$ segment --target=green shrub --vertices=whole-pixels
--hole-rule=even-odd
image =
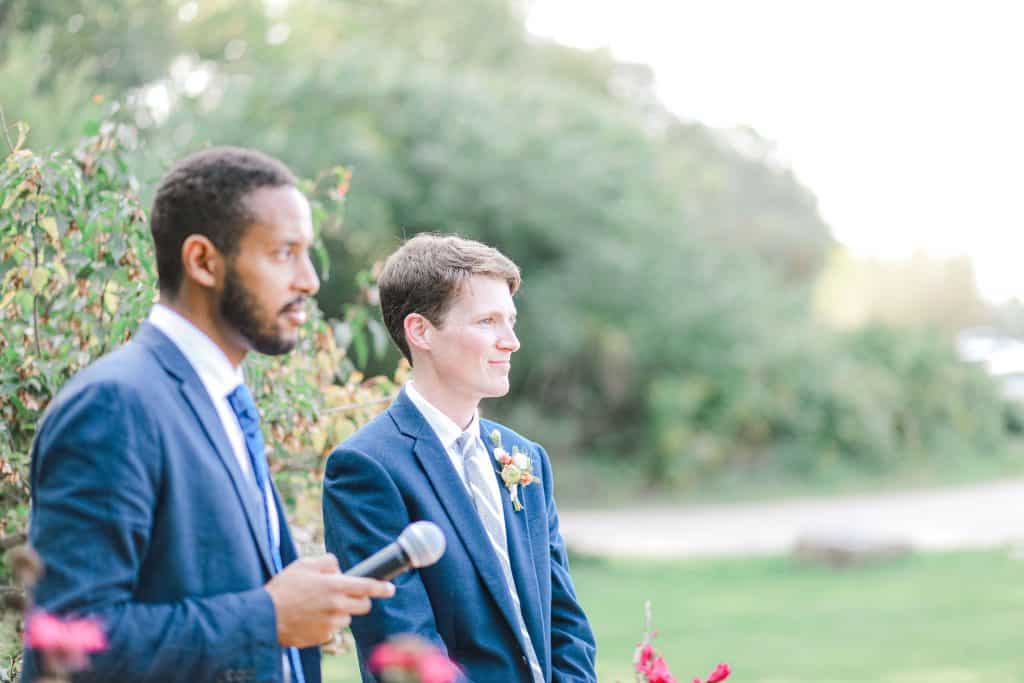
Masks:
[[[866,468],[895,469],[903,458],[927,459],[934,453],[959,449],[970,458],[999,449],[1005,442],[1010,427],[1006,405],[993,381],[979,368],[959,360],[952,343],[941,334],[876,326],[841,334],[809,326],[801,333],[741,357],[746,363],[739,367],[711,367],[691,374],[667,374],[651,384],[646,401],[653,425],[650,462],[651,480],[684,485],[731,467],[775,459],[777,467],[802,475],[840,462]]]

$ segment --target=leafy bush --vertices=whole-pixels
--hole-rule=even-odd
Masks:
[[[1007,438],[1006,406],[995,384],[981,369],[959,360],[951,342],[941,334],[876,326],[841,334],[810,326],[796,334],[774,338],[774,344],[746,357],[739,368],[711,368],[681,376],[666,375],[652,384],[647,402],[655,423],[652,440],[651,479],[684,485],[722,469],[774,459],[781,469],[805,475],[840,461],[868,468],[894,469],[907,457],[922,459],[958,449],[975,457],[999,450]]]

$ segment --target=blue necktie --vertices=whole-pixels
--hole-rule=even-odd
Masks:
[[[274,542],[270,514],[272,499],[268,500],[266,486],[269,474],[264,448],[264,443],[259,423],[259,412],[250,393],[244,384],[240,384],[226,397],[236,415],[244,436],[246,447],[257,485],[261,494],[268,538],[274,573],[282,571],[282,563],[279,544]],[[293,683],[305,683],[298,651],[293,647],[287,649],[291,670]]]

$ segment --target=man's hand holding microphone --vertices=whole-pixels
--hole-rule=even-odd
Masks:
[[[361,615],[370,612],[372,598],[388,598],[394,595],[395,587],[387,580],[406,570],[431,565],[443,555],[446,545],[443,533],[434,523],[421,521],[409,525],[395,541],[343,574],[334,555],[329,554],[318,558],[300,558],[272,578],[265,586],[275,607],[279,643],[285,647],[309,647],[326,642],[339,630],[349,625],[352,615]]]

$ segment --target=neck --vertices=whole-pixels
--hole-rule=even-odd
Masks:
[[[187,287],[183,286],[181,291],[175,298],[165,297],[161,292],[160,303],[180,315],[194,325],[208,337],[221,349],[234,367],[239,367],[247,354],[247,347],[237,338],[237,334],[228,333],[220,317],[215,303],[207,296],[201,296],[189,292]]]
[[[456,425],[463,429],[469,426],[479,405],[479,398],[462,395],[445,383],[428,366],[423,368],[414,367],[413,380],[417,391],[431,404],[452,420]]]

